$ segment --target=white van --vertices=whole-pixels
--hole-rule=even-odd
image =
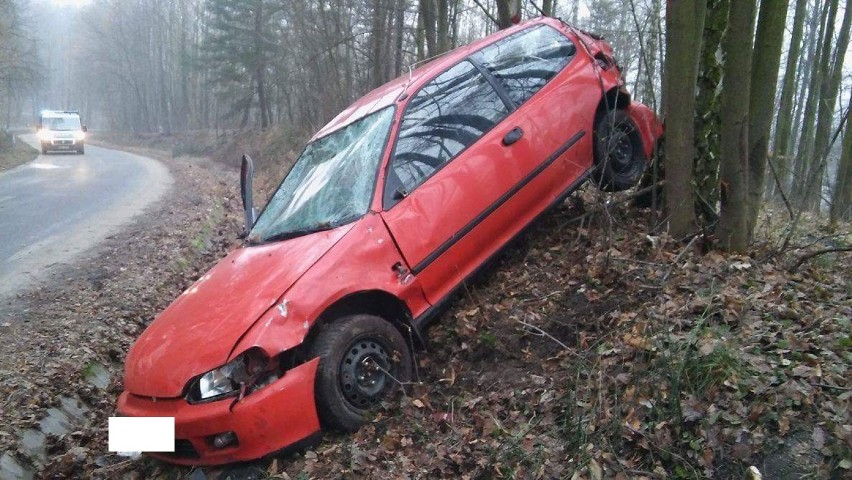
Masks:
[[[87,127],[81,123],[80,114],[76,111],[55,111],[45,110],[40,113],[37,126],[37,131],[41,146],[42,153],[46,154],[50,151],[74,151],[83,155]]]

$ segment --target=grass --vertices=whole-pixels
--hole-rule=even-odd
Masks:
[[[13,134],[5,131],[0,131],[0,171],[4,171],[34,160],[38,155],[38,151],[20,140],[14,139]]]

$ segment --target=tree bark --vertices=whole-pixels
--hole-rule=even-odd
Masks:
[[[720,169],[721,192],[720,197],[720,215],[716,233],[722,248],[729,251],[742,252],[747,248],[749,241],[747,220],[749,209],[747,196],[749,179],[748,174],[748,132],[750,84],[753,44],[755,0],[736,0],[731,3],[730,21],[722,46],[725,57],[723,71],[723,80],[720,115],[721,120],[720,139],[721,164]]]
[[[834,187],[830,211],[830,224],[834,225],[840,220],[852,221],[852,119],[848,118],[852,110],[852,95],[850,95],[850,100],[847,112],[846,127],[843,140],[843,144]]]
[[[790,43],[778,111],[778,117],[776,122],[773,155],[774,162],[777,172],[782,178],[780,184],[785,185],[784,179],[789,167],[789,157],[793,146],[790,140],[792,135],[793,117],[793,102],[795,93],[796,79],[802,45],[802,39],[807,12],[808,0],[797,0]],[[776,192],[774,186],[771,191]]]
[[[749,207],[748,224],[748,238],[752,238],[763,196],[765,170],[774,102],[780,64],[780,59],[788,4],[788,0],[761,0],[752,64],[751,87],[749,109],[749,146],[748,203]]]
[[[809,188],[806,176],[809,170],[809,165],[813,161],[815,142],[815,121],[821,94],[820,92],[824,77],[827,73],[829,62],[834,25],[838,4],[838,0],[833,0],[825,4],[821,18],[819,32],[815,41],[819,43],[815,56],[815,60],[809,81],[808,94],[802,121],[802,126],[796,159],[795,173],[793,179],[791,195],[795,202],[800,204],[804,207]]]
[[[700,48],[700,32],[699,25],[704,21],[698,19],[699,15],[703,20],[703,10],[699,7],[706,7],[705,0],[668,0],[666,19],[667,27],[666,46],[667,58],[665,68],[665,122],[667,127],[666,154],[666,205],[669,217],[669,233],[676,238],[683,238],[694,230],[695,225],[694,218],[692,180],[692,168],[694,153],[694,134],[695,88],[697,73],[697,59]]]
[[[720,128],[719,113],[719,86],[722,76],[722,67],[718,60],[719,47],[728,21],[730,5],[730,0],[708,0],[706,16],[697,83],[697,94],[694,119],[695,125],[695,141],[696,151],[693,176],[699,202],[705,203],[700,211],[715,211],[719,200],[719,132]],[[704,215],[703,221],[710,223],[716,219]]]
[[[814,211],[819,211],[822,197],[822,188],[829,147],[829,141],[842,75],[843,66],[850,39],[850,24],[852,24],[852,0],[847,0],[845,12],[838,38],[831,57],[831,62],[822,78],[823,82],[820,89],[820,100],[818,105],[817,122],[815,133],[814,156],[810,166],[807,178],[807,189],[805,197],[805,206]],[[826,48],[831,45],[829,43],[825,43]],[[822,65],[829,65],[827,61]]]

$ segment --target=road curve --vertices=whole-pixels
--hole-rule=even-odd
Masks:
[[[13,295],[48,278],[52,270],[70,261],[118,230],[144,209],[162,197],[174,183],[166,167],[153,159],[87,144],[85,154],[59,153],[39,156],[33,161],[0,174],[0,303],[7,303]],[[39,143],[34,135],[21,135],[20,139],[37,148]]]

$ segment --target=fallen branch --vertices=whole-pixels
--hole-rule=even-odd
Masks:
[[[811,259],[821,255],[829,253],[842,252],[847,252],[852,251],[852,247],[838,247],[834,248],[828,248],[809,253],[800,257],[795,264],[791,266],[788,270],[791,273],[793,273],[800,268],[803,264]]]
[[[665,180],[661,180],[653,185],[649,186],[637,191],[630,196],[619,200],[621,202],[627,202],[635,199],[643,195],[663,187],[665,183]],[[570,219],[557,226],[559,228],[581,221],[594,214],[606,210],[608,205],[605,202],[603,205],[593,209],[579,216]]]

